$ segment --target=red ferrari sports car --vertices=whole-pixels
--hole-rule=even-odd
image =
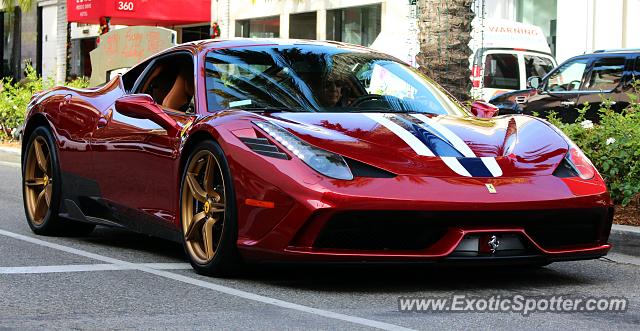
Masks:
[[[29,106],[23,148],[24,205],[29,226],[36,234],[87,233],[97,225],[120,227],[183,243],[194,269],[213,276],[231,273],[245,261],[350,262],[409,262],[522,263],[543,264],[563,260],[591,259],[605,255],[611,246],[607,243],[613,214],[612,204],[603,179],[580,149],[550,123],[525,115],[495,116],[496,107],[476,101],[468,110],[427,77],[394,58],[366,48],[334,42],[263,40],[222,40],[183,44],[155,55],[98,88],[82,90],[60,87],[35,95]]]

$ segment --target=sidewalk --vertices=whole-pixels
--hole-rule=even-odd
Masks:
[[[0,145],[0,152],[12,154],[19,155],[21,154],[21,151],[19,147],[14,147],[4,146]]]
[[[609,238],[609,242],[614,246],[612,252],[620,253],[635,256],[640,256],[640,227],[631,226],[625,225],[620,225],[614,224],[612,227],[611,233]]]

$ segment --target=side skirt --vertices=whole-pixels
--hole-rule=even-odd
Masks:
[[[182,242],[182,232],[172,227],[164,220],[139,210],[111,202],[102,198],[98,184],[93,180],[68,173],[63,173],[63,200],[59,216],[76,221],[124,229],[131,231],[177,242]]]

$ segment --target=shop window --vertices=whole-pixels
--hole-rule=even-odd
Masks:
[[[327,19],[326,23],[327,31],[327,39],[332,40],[339,41],[366,46],[370,46],[381,31],[381,4],[367,6],[346,8],[327,11]]]
[[[274,17],[256,18],[257,19],[240,20],[236,21],[236,28],[235,35],[236,37],[255,38],[279,38],[279,33],[280,27],[279,16],[272,16]]]
[[[0,70],[0,77],[10,77],[17,81],[21,77],[20,61],[21,37],[20,39],[21,23],[21,12],[19,7],[15,7],[12,12],[0,12],[0,30],[1,28],[0,35],[3,39],[0,43],[0,54],[2,58]]]
[[[316,39],[316,32],[317,12],[309,12],[311,13],[292,14],[290,17],[289,37],[295,39]]]
[[[202,26],[186,27],[182,28],[182,37],[181,42],[183,43],[195,41],[199,40],[210,39],[210,25],[200,25]]]

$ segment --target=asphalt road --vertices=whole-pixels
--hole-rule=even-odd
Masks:
[[[167,241],[99,226],[89,237],[69,238],[36,236],[29,230],[24,216],[20,186],[19,156],[0,152],[0,329],[306,329],[489,329],[638,329],[640,325],[640,259],[613,254],[611,259],[558,263],[542,268],[517,268],[489,267],[468,269],[412,266],[354,267],[316,266],[255,266],[235,279],[218,279],[199,276],[190,269],[181,246]],[[500,295],[504,297],[519,294],[525,296],[558,295],[578,297],[607,296],[626,297],[629,301],[627,312],[608,312],[534,313],[524,317],[520,313],[446,312],[410,313],[398,311],[398,297],[446,297],[454,294],[481,296]]]

